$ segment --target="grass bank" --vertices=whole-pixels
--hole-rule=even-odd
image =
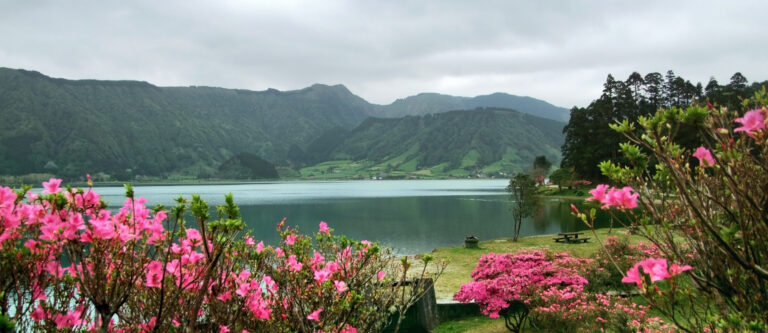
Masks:
[[[554,185],[550,185],[546,186],[541,186],[537,187],[536,192],[537,195],[549,198],[556,198],[571,199],[582,200],[586,199],[589,195],[588,191],[592,189],[591,187],[560,188]]]

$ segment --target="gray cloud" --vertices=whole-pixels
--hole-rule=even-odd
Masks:
[[[0,66],[37,70],[56,77],[143,80],[159,85],[204,85],[261,90],[268,88],[297,89],[316,83],[344,84],[354,92],[375,103],[389,103],[398,98],[426,91],[468,96],[501,91],[540,98],[562,106],[585,105],[598,95],[607,73],[623,79],[633,71],[646,72],[672,70],[689,80],[706,82],[711,75],[725,83],[733,72],[740,71],[750,80],[768,80],[768,66],[764,66],[768,49],[762,15],[768,8],[765,1],[571,1],[265,1],[243,0],[203,1],[8,1],[0,2]]]

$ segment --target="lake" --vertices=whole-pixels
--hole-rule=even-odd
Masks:
[[[223,203],[225,193],[233,193],[235,201],[240,207],[243,218],[255,237],[273,245],[279,242],[274,226],[285,217],[287,225],[296,226],[304,233],[314,233],[320,221],[326,221],[337,235],[342,234],[355,239],[378,241],[402,254],[408,254],[428,252],[437,247],[462,245],[466,236],[473,235],[485,240],[512,236],[513,229],[509,198],[505,191],[508,180],[410,180],[266,182],[212,185],[134,186],[135,195],[146,197],[149,208],[160,202],[168,208],[174,205],[173,199],[181,195],[198,194],[213,206]],[[569,213],[571,200],[557,199],[546,199],[522,225],[521,236],[544,234],[587,229],[584,225]],[[96,191],[113,207],[121,205],[124,200],[124,189],[117,187],[96,187]],[[187,225],[195,225],[190,219]]]

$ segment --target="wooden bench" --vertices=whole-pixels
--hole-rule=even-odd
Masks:
[[[585,243],[591,238],[589,237],[584,237],[582,238],[577,238],[569,239],[568,242],[571,243],[577,243],[582,242],[580,243]]]
[[[555,242],[578,243],[586,243],[589,239],[589,237],[581,237],[581,238],[578,236],[584,233],[580,232],[566,232],[564,233],[560,233],[559,232],[558,237],[554,237]]]

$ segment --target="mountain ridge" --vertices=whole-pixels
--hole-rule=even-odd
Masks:
[[[332,84],[316,83],[304,88],[288,90],[280,90],[273,88],[268,88],[264,90],[254,90],[238,88],[227,88],[203,85],[177,86],[158,86],[146,81],[134,80],[117,80],[71,79],[51,77],[34,70],[14,69],[0,66],[0,73],[4,71],[14,71],[41,78],[72,85],[124,85],[154,87],[160,89],[187,88],[215,89],[230,90],[245,94],[290,94],[320,91],[353,96],[369,104],[367,111],[370,116],[394,118],[409,115],[419,115],[457,110],[468,110],[480,107],[494,107],[511,109],[530,114],[560,121],[567,121],[569,116],[569,109],[557,106],[543,100],[528,96],[515,95],[504,92],[495,92],[487,94],[472,96],[457,96],[433,92],[424,92],[398,99],[388,104],[382,104],[372,103],[355,94],[344,84]],[[440,104],[430,110],[419,110],[411,112],[403,111],[405,104],[422,101],[426,96],[432,100],[441,99]],[[417,108],[411,105],[410,109]]]
[[[50,77],[35,71],[0,68],[0,116],[7,121],[0,123],[0,174],[17,175],[48,172],[67,177],[78,177],[85,173],[106,173],[122,179],[145,175],[167,176],[177,174],[192,177],[215,177],[219,164],[240,153],[251,153],[281,166],[295,166],[325,160],[332,151],[329,145],[340,140],[368,118],[374,116],[393,116],[390,112],[354,94],[344,85],[314,84],[299,90],[281,91],[274,89],[259,91],[202,86],[176,87],[159,87],[143,81],[70,80]],[[421,116],[432,110],[446,112],[444,103],[430,109],[416,105],[413,112]],[[466,104],[474,99],[448,96]],[[314,144],[325,135],[326,145]]]

